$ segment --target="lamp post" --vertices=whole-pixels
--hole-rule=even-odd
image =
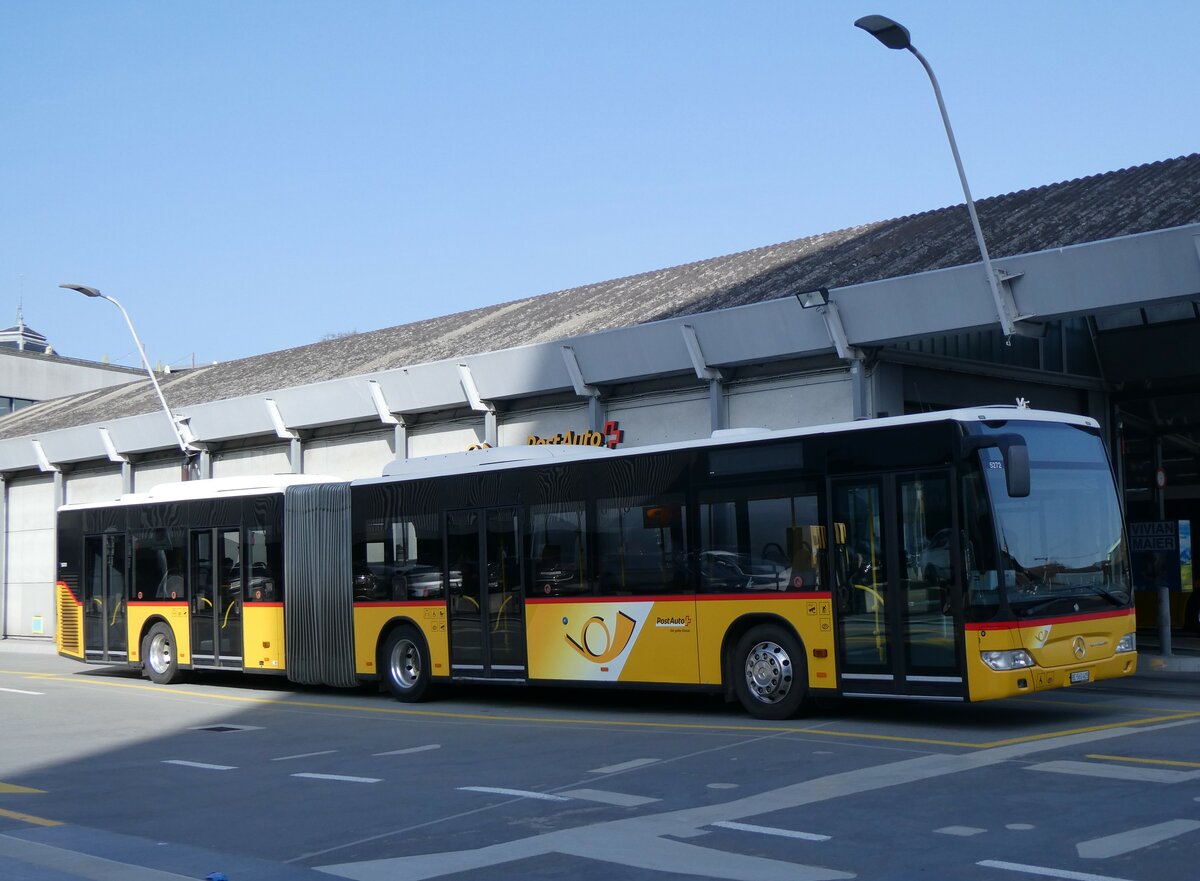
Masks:
[[[966,203],[1001,326],[1007,339],[1017,332],[1015,323],[1019,318],[1015,303],[1010,292],[1001,288],[998,278],[992,266],[960,156],[937,78],[925,57],[912,45],[909,30],[891,19],[881,15],[868,15],[855,20],[855,26],[869,33],[890,49],[908,50],[917,58],[927,73],[933,88],[962,187]]]
[[[185,479],[191,476],[191,466],[198,449],[184,438],[177,419],[168,406],[164,395],[146,355],[144,348],[124,307],[114,298],[104,294],[96,288],[77,284],[63,283],[59,287],[78,292],[90,298],[97,298],[109,301],[120,310],[128,326],[144,366],[164,411],[168,417],[169,422],[185,461]]]

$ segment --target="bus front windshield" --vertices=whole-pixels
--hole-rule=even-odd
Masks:
[[[1028,422],[996,428],[995,433],[1017,432],[1025,438],[1030,458],[1030,495],[1014,499],[1007,494],[1001,451],[996,448],[984,448],[980,453],[994,513],[1002,568],[1004,573],[1001,603],[1016,618],[1078,614],[1128,606],[1132,597],[1120,508],[1112,476],[1101,438],[1083,428],[1069,425]]]

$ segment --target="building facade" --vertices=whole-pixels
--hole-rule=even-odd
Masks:
[[[378,475],[392,459],[539,442],[639,445],[707,436],[717,429],[793,427],[981,404],[1018,404],[1093,416],[1103,425],[1133,519],[1195,518],[1200,511],[1200,280],[1200,156],[1191,156],[981,201],[977,206],[995,265],[1018,312],[1017,333],[1005,339],[963,205],[692,264],[165,376],[163,391],[199,449],[199,474],[216,477],[287,472],[350,478]],[[63,503],[106,500],[183,476],[177,439],[148,381],[38,403],[0,421],[0,474],[3,484],[0,620],[4,635],[49,636],[54,632],[54,512]]]

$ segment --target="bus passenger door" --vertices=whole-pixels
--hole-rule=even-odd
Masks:
[[[960,629],[961,583],[951,479],[948,471],[929,471],[833,481],[831,494],[834,518],[835,601],[840,685],[844,693],[962,698],[967,694],[962,668]]]
[[[112,661],[126,661],[128,652],[126,589],[126,571],[127,565],[125,536],[121,534],[106,534],[84,538],[83,602],[85,659],[89,660]]]
[[[239,530],[235,528],[194,530],[191,535],[190,603],[192,628],[191,640],[193,665],[199,667],[218,667],[239,668],[243,667],[241,542]]]
[[[522,680],[526,678],[526,663],[520,517],[515,507],[448,512],[446,523],[448,610],[451,674],[458,678],[497,678]]]

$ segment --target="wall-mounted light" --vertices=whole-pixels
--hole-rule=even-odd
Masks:
[[[828,305],[829,301],[829,291],[824,286],[814,290],[796,293],[795,295],[803,309],[815,308]]]

